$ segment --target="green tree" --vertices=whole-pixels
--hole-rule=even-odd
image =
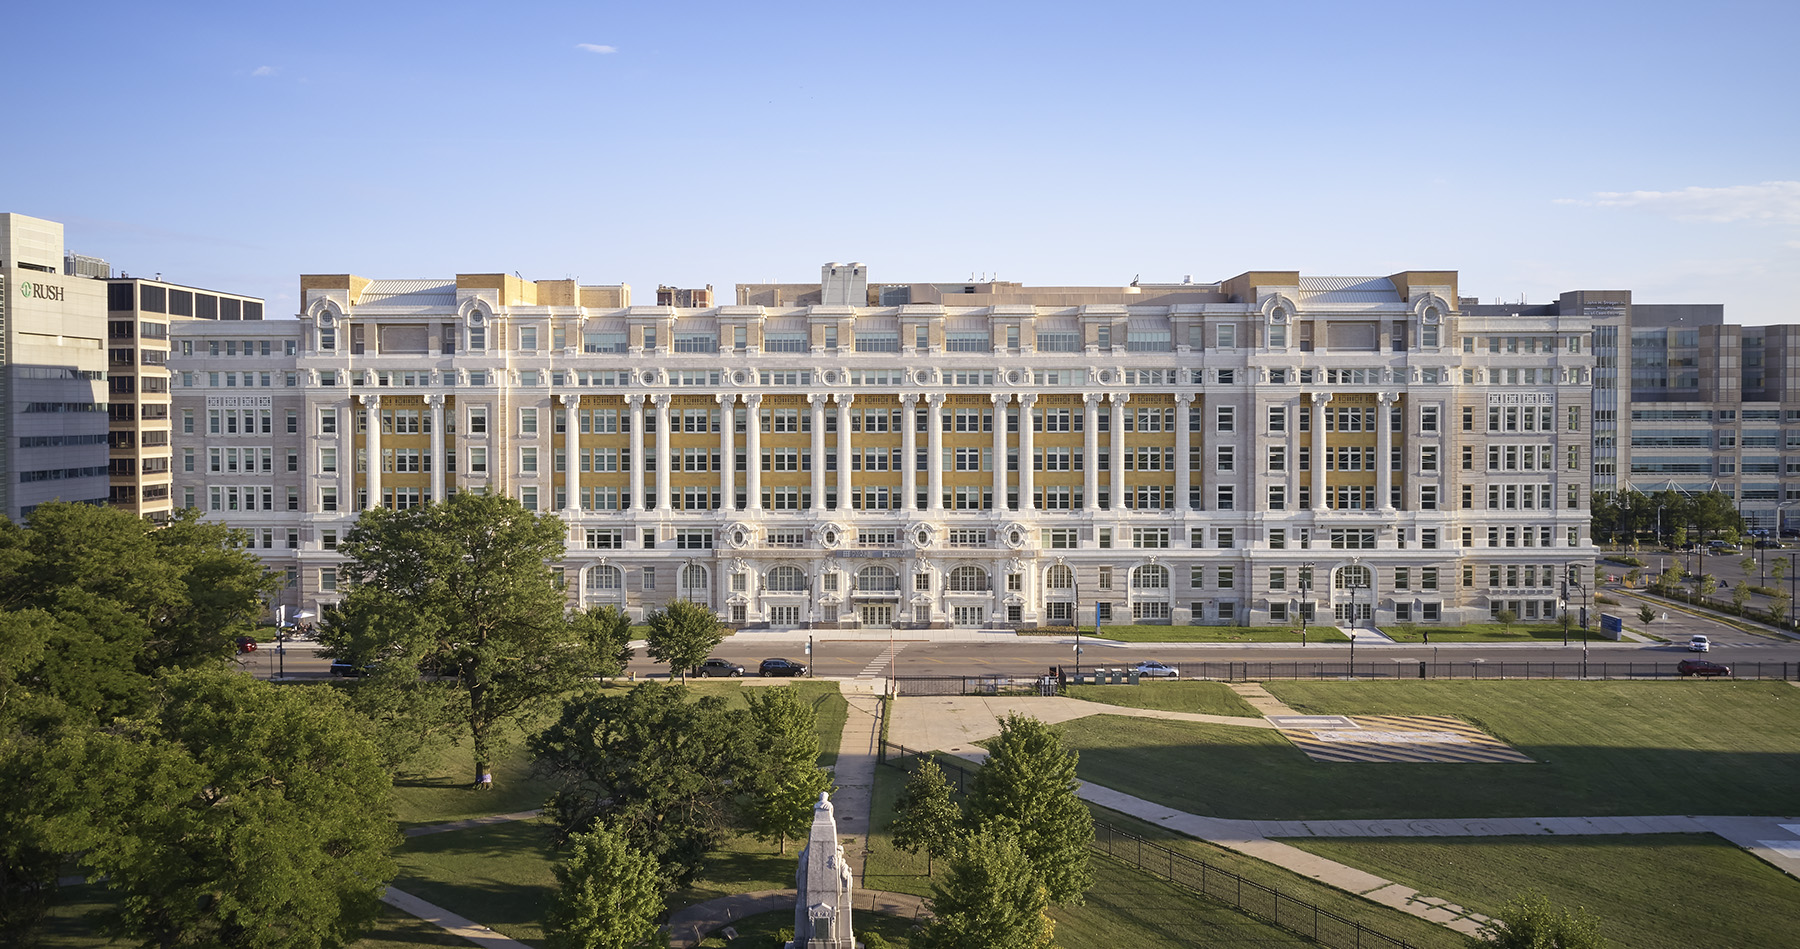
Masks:
[[[387,714],[402,718],[413,713],[418,729],[455,724],[471,738],[476,783],[491,782],[490,766],[503,744],[498,724],[534,713],[593,674],[597,659],[584,640],[586,621],[572,622],[565,612],[566,598],[548,564],[561,558],[566,525],[553,514],[536,515],[509,498],[463,491],[431,506],[398,511],[378,508],[364,512],[339,547],[348,560],[341,569],[351,588],[337,609],[328,610],[322,638],[334,658],[378,665],[377,683],[360,702],[377,715],[397,702],[417,698],[417,704]],[[420,670],[436,675],[421,680]]]
[[[1655,591],[1666,596],[1673,593],[1682,580],[1683,572],[1680,567],[1669,567],[1660,574],[1653,584]]]
[[[894,807],[895,814],[891,828],[893,845],[910,853],[924,852],[928,859],[928,876],[934,858],[949,854],[956,841],[963,815],[942,770],[932,758],[921,758],[918,767],[910,777]]]
[[[1494,614],[1495,620],[1502,626],[1504,631],[1517,622],[1518,618],[1517,614],[1511,609],[1503,609]]]
[[[1768,562],[1768,570],[1771,578],[1778,582],[1783,579],[1790,567],[1790,562],[1788,558],[1784,556],[1774,558]]]
[[[58,791],[63,805],[47,822],[46,839],[60,852],[77,854],[80,865],[120,895],[113,926],[122,933],[156,946],[218,945],[266,948],[340,946],[352,940],[379,911],[381,893],[397,869],[389,854],[402,840],[389,811],[390,777],[343,696],[332,690],[276,687],[229,671],[195,670],[170,673],[161,681],[161,703],[148,718],[107,730],[69,732],[51,749],[44,762],[59,774],[74,775]]]
[[[1655,618],[1655,610],[1648,604],[1642,604],[1639,609],[1637,615],[1640,621],[1646,624],[1651,623]]]
[[[651,614],[646,620],[649,629],[646,638],[648,655],[655,660],[669,664],[672,676],[679,675],[684,682],[687,672],[705,660],[724,639],[725,631],[716,614],[704,606],[684,600],[671,601],[663,610]]]
[[[1601,934],[1598,920],[1581,909],[1571,912],[1553,906],[1547,898],[1539,894],[1530,894],[1510,900],[1493,919],[1482,927],[1476,936],[1467,940],[1471,949],[1603,949],[1608,943]]]
[[[1094,832],[1091,813],[1077,795],[1077,753],[1065,749],[1057,732],[1037,718],[1011,714],[1001,721],[1001,732],[990,744],[988,759],[972,781],[967,801],[968,819],[978,826],[991,822],[1010,822],[1016,825],[1020,843],[1043,882],[1049,900],[1060,903],[1079,903],[1091,882],[1088,855]]]
[[[1740,580],[1732,589],[1731,599],[1734,609],[1741,613],[1752,594],[1747,581]]]
[[[948,864],[945,880],[933,885],[932,906],[935,918],[913,942],[924,949],[1041,949],[1052,944],[1054,924],[1047,914],[1049,897],[1030,856],[1017,835],[1017,826],[1009,822],[989,823],[961,840]]]
[[[820,744],[816,728],[816,715],[812,706],[798,700],[790,687],[747,690],[744,696],[749,706],[747,723],[754,760],[750,763],[746,807],[750,828],[760,839],[776,839],[784,855],[786,839],[806,837],[811,826],[813,807],[821,793],[832,790],[832,777],[819,766]]]
[[[608,604],[588,608],[576,614],[570,619],[577,635],[590,651],[593,658],[592,674],[598,676],[615,676],[622,673],[633,657],[633,650],[630,644],[630,617],[615,605]]]
[[[1781,623],[1785,617],[1791,604],[1791,598],[1788,593],[1779,591],[1772,596],[1769,611],[1772,619],[1777,623]]]
[[[623,694],[590,694],[566,701],[559,720],[529,741],[535,768],[557,786],[545,810],[564,839],[602,822],[656,859],[674,885],[687,885],[700,870],[704,859],[735,826],[736,800],[748,776],[749,738],[745,714],[728,710],[722,699],[710,695],[691,701],[686,687],[644,683]]]
[[[1753,556],[1747,555],[1740,560],[1739,566],[1742,572],[1747,576],[1757,573],[1757,559]]]
[[[654,858],[635,849],[626,838],[599,825],[590,832],[573,835],[567,842],[568,855],[553,868],[559,886],[550,906],[546,927],[547,944],[554,949],[625,949],[650,942],[658,933],[657,917],[663,912],[665,883]]]
[[[1709,597],[1718,590],[1718,579],[1710,573],[1701,577],[1697,585],[1697,591],[1699,596],[1703,599]]]
[[[1626,585],[1633,588],[1637,587],[1641,581],[1643,576],[1643,569],[1634,567],[1628,570],[1625,576]]]

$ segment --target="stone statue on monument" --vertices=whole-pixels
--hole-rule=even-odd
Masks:
[[[796,879],[797,896],[795,910],[794,941],[787,944],[787,949],[857,949],[852,929],[852,873],[838,839],[833,807],[826,793],[821,793],[815,808],[807,845],[800,855]]]

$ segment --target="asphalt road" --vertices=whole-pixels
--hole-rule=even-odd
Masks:
[[[893,640],[831,639],[827,630],[814,636],[815,653],[810,662],[816,675],[831,677],[957,675],[1033,675],[1059,665],[1073,671],[1075,659],[1071,642],[1055,639],[1017,638],[977,642],[911,640],[899,631]],[[1266,661],[1347,663],[1352,656],[1350,644],[1308,645],[1171,644],[1165,645],[1110,644],[1085,637],[1081,668],[1124,667],[1149,658],[1171,663]],[[1424,646],[1418,644],[1358,645],[1354,653],[1358,671],[1371,672],[1382,664],[1486,664],[1582,660],[1583,649],[1578,631],[1570,646],[1530,644],[1510,645],[1459,644]],[[1709,631],[1715,645],[1708,658],[1721,663],[1772,662],[1800,663],[1800,642],[1779,642],[1745,632]],[[240,665],[258,677],[269,678],[284,670],[288,678],[328,678],[328,663],[311,643],[298,643],[279,655],[272,644],[240,657]],[[806,662],[805,643],[788,636],[761,639],[753,632],[730,637],[714,654],[745,666],[751,676],[762,659],[779,656]],[[1590,642],[1587,652],[1591,662],[1662,664],[1672,673],[1677,661],[1692,656],[1681,642],[1663,643]],[[666,677],[668,669],[641,656],[629,668],[639,677]],[[887,653],[894,651],[891,670]]]

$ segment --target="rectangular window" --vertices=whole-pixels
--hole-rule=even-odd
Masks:
[[[1235,427],[1235,412],[1233,406],[1219,406],[1216,410],[1216,431],[1222,433],[1234,432]]]

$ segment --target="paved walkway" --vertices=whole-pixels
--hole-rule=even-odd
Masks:
[[[677,947],[694,947],[707,935],[745,918],[763,913],[794,909],[797,893],[795,888],[736,894],[685,908],[671,915],[667,928],[671,937],[671,945]],[[924,899],[908,894],[880,891],[856,890],[853,899],[853,912],[858,913],[874,913],[913,919],[929,918],[930,914]]]
[[[532,949],[527,945],[405,892],[389,887],[381,899],[389,905],[441,928],[474,944],[492,949]]]
[[[1289,716],[1299,714],[1268,692],[1260,682],[1228,683],[1231,690],[1242,698],[1260,714],[1266,716]]]
[[[848,704],[847,713],[834,773],[836,787],[832,793],[833,808],[841,842],[856,879],[861,879],[866,855],[875,771],[879,753],[881,704],[885,681],[844,681],[839,685]]]
[[[533,819],[541,815],[541,810],[535,810],[516,812],[508,814],[492,815],[433,825],[426,825],[403,830],[404,837],[414,837],[461,830],[494,824]]]

